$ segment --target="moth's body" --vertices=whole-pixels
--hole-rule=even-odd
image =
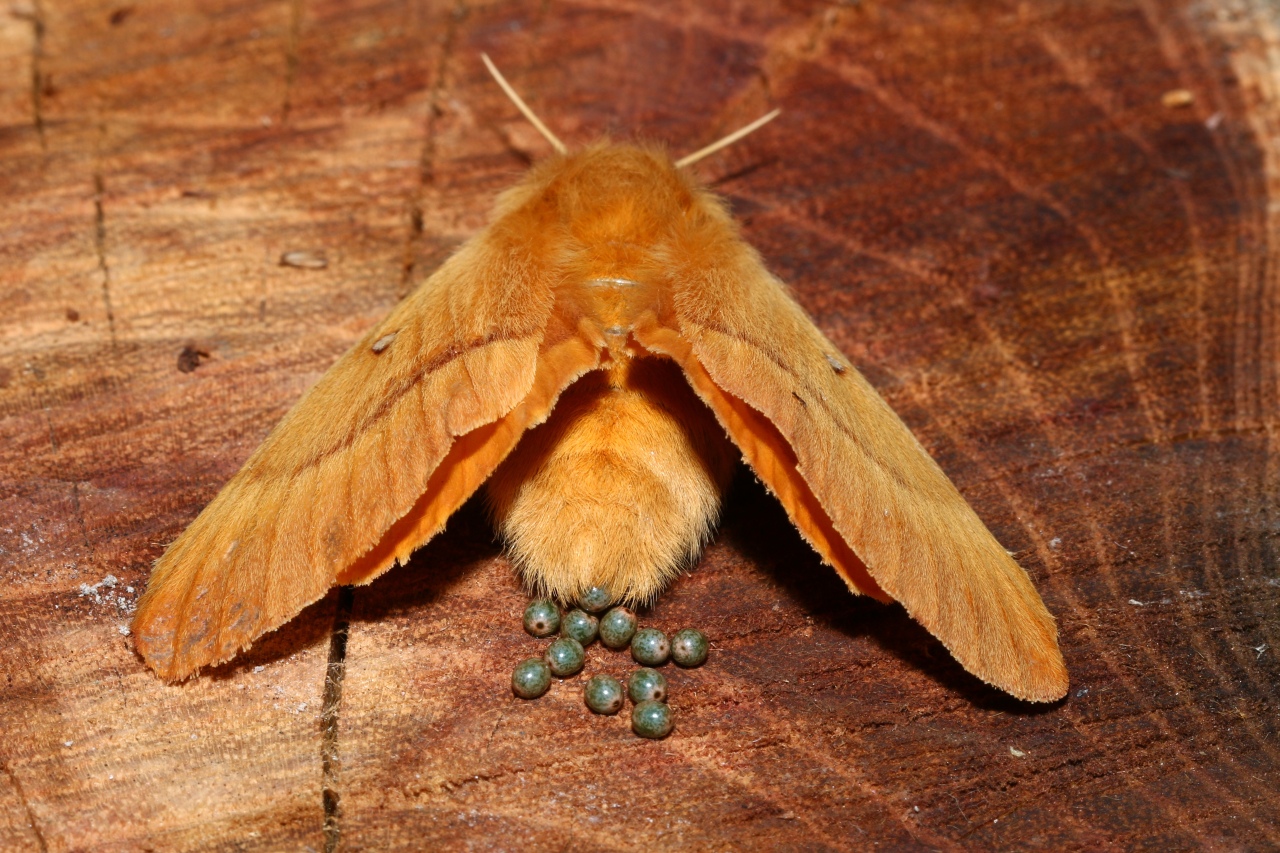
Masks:
[[[822,334],[742,238],[721,202],[658,148],[600,145],[543,161],[499,200],[491,223],[400,304],[312,388],[157,564],[133,625],[137,648],[160,675],[176,679],[231,657],[337,584],[366,584],[434,536],[456,509],[487,481],[496,520],[531,586],[567,600],[596,583],[631,601],[651,599],[702,545],[718,512],[720,495],[739,453],[778,499],[802,535],[857,593],[900,602],[974,674],[1022,698],[1045,701],[1065,695],[1067,679],[1051,618],[1029,580],[885,402]]]
[[[705,406],[695,397],[672,362],[611,351],[609,367],[580,379],[562,396],[548,422],[529,432],[487,483],[495,518],[512,557],[537,592],[568,602],[591,586],[603,586],[622,600],[652,600],[682,565],[694,562],[718,515],[721,495],[731,475],[737,455]]]
[[[486,484],[496,520],[511,554],[533,588],[567,602],[591,586],[604,586],[624,601],[645,601],[657,596],[682,563],[693,563],[712,528],[738,453],[672,361],[645,353],[630,336],[670,291],[671,258],[705,226],[683,181],[674,181],[655,192],[652,184],[654,152],[616,146],[591,149],[576,168],[551,183],[533,205],[541,223],[556,222],[556,297],[603,346],[600,368],[571,385],[558,401],[548,422],[527,433]]]

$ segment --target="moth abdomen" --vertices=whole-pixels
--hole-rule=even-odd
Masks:
[[[732,475],[737,454],[708,409],[695,396],[674,364],[662,358],[627,359],[585,376],[566,391],[547,422],[528,433],[491,478],[487,487],[497,526],[528,583],[539,592],[570,602],[590,586],[606,586],[620,599],[636,602],[652,600],[685,564],[694,561],[718,519],[721,496]]]

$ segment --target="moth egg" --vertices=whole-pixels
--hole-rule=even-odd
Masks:
[[[709,644],[705,634],[695,629],[687,628],[679,631],[671,638],[671,658],[677,664],[683,667],[697,667],[706,661],[709,649]]]
[[[561,622],[559,612],[554,603],[548,600],[537,600],[530,603],[523,614],[523,625],[525,630],[534,637],[545,637],[553,635],[559,630]]]
[[[607,675],[594,675],[584,685],[584,700],[590,710],[597,714],[606,715],[612,715],[618,713],[625,704],[624,693],[622,685],[617,679]]]
[[[529,658],[518,664],[513,672],[511,682],[513,693],[517,696],[524,699],[535,699],[546,693],[551,683],[551,672],[547,662],[537,658]]]
[[[544,658],[553,675],[563,678],[573,675],[582,669],[585,659],[585,654],[582,646],[577,640],[567,637],[562,637],[551,644],[545,653]]]
[[[598,613],[605,610],[613,600],[612,594],[606,587],[594,586],[579,595],[578,606],[583,610],[589,613]]]
[[[639,663],[646,666],[659,666],[667,661],[670,651],[670,645],[668,639],[664,633],[656,629],[650,628],[645,628],[637,631],[631,642],[631,655]]]
[[[597,638],[599,622],[597,618],[581,610],[575,609],[566,614],[561,621],[560,632],[562,636],[574,638],[584,647],[591,644]]]
[[[627,686],[629,695],[633,702],[637,704],[647,701],[665,702],[668,695],[668,687],[666,677],[656,670],[645,667],[634,671],[628,678]]]
[[[661,739],[670,733],[673,727],[673,714],[668,705],[655,701],[642,701],[634,707],[632,713],[632,729],[639,736],[652,739]]]
[[[599,638],[604,645],[611,649],[618,650],[628,646],[637,628],[638,620],[634,613],[626,607],[615,607],[601,617],[598,630]]]

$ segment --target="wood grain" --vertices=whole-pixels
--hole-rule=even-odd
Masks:
[[[642,849],[1263,849],[1280,845],[1278,463],[1280,128],[1280,15],[1263,2],[764,3],[176,2],[11,1],[0,14],[0,619],[0,849]],[[773,126],[705,164],[758,248],[822,326],[901,413],[1004,544],[1016,551],[1058,619],[1073,684],[1068,700],[1041,710],[983,688],[899,609],[849,597],[750,476],[738,477],[716,542],[645,618],[658,627],[701,626],[716,644],[705,668],[670,673],[677,732],[654,744],[582,709],[578,678],[527,704],[506,689],[513,662],[540,649],[517,625],[524,597],[474,501],[409,565],[356,592],[331,595],[232,664],[176,688],[147,672],[122,632],[153,560],[232,474],[307,385],[483,221],[492,197],[547,149],[483,73],[478,54],[487,50],[563,140],[645,135],[686,153],[776,105],[785,111]],[[290,250],[325,254],[323,270],[279,265]],[[593,647],[586,672],[626,670],[622,659]],[[1192,103],[1166,107],[1164,95],[1185,88]]]

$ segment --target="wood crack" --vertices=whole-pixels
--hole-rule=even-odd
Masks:
[[[106,254],[106,238],[105,217],[103,201],[104,193],[104,181],[101,171],[94,173],[95,249],[101,280],[101,292],[108,325],[111,347],[114,352],[117,346],[115,321],[110,292],[110,272]]]
[[[450,15],[443,39],[440,58],[436,68],[435,78],[428,99],[423,145],[419,159],[419,180],[410,205],[410,227],[402,255],[402,272],[400,293],[405,294],[409,290],[417,264],[416,249],[424,231],[424,209],[422,195],[425,188],[435,183],[437,149],[436,144],[436,123],[443,114],[442,104],[448,67],[454,52],[459,24],[464,20],[468,12],[465,0],[458,0]]]
[[[337,605],[331,635],[321,716],[322,732],[321,751],[324,852],[331,853],[337,849],[341,839],[339,719],[345,673],[347,644],[354,594],[352,587],[344,586],[339,588]]]
[[[285,90],[281,108],[281,124],[288,121],[292,107],[292,93],[296,79],[299,62],[299,50],[301,25],[303,9],[301,0],[291,0],[289,9],[290,17],[286,48]]]
[[[29,802],[26,797],[21,783],[10,767],[5,763],[0,763],[0,768],[13,787],[26,817],[28,825],[37,842],[37,847],[40,853],[46,853],[48,846],[46,840]]]
[[[78,481],[73,480],[71,484],[71,497],[73,510],[84,545],[89,551],[91,555],[93,552],[93,547],[90,540],[79,497],[79,485]]]
[[[43,111],[43,99],[46,82],[42,68],[42,61],[44,49],[45,26],[43,12],[39,0],[32,0],[30,8],[19,11],[16,7],[11,13],[14,17],[28,21],[32,28],[31,71],[30,97],[33,123],[37,133],[42,151],[47,150],[47,144]]]

